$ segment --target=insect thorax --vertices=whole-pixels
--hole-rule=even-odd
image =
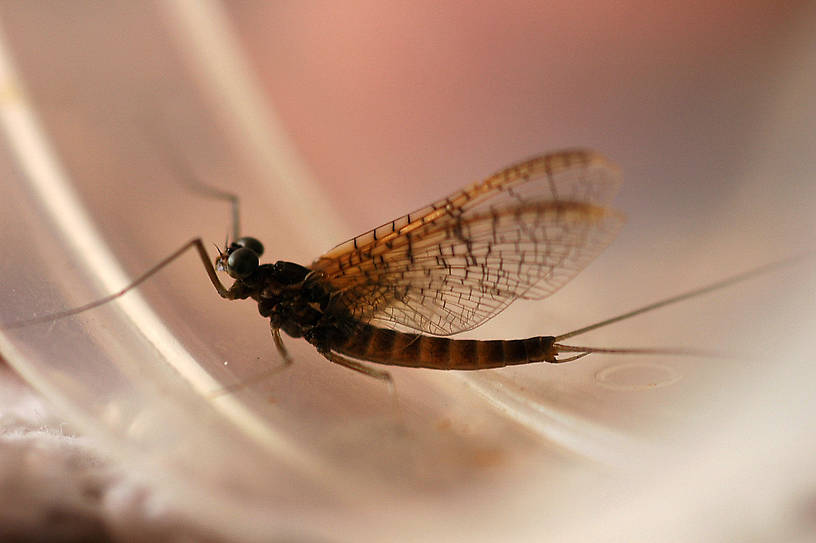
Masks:
[[[257,301],[259,314],[270,319],[272,327],[279,328],[292,337],[305,337],[309,341],[316,329],[330,326],[333,319],[326,311],[330,298],[330,294],[321,281],[306,278],[312,270],[294,263],[280,261],[274,264],[263,264],[248,278],[236,281],[231,290],[238,298],[251,298]]]

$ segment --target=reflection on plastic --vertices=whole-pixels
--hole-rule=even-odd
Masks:
[[[656,363],[644,362],[630,362],[612,365],[596,373],[595,379],[598,384],[606,388],[613,390],[633,392],[670,386],[682,378],[681,373],[672,367]]]

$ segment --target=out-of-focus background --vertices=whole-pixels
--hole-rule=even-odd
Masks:
[[[515,161],[549,150],[577,146],[597,149],[621,165],[626,180],[614,205],[629,217],[621,237],[587,270],[547,302],[517,304],[468,337],[518,337],[560,333],[745,270],[814,249],[816,145],[816,11],[810,1],[662,4],[631,2],[314,2],[0,3],[4,101],[0,230],[4,244],[2,322],[74,306],[114,290],[195,235],[219,244],[230,227],[225,205],[191,195],[183,180],[188,174],[242,195],[245,232],[263,238],[270,258],[307,262],[340,241],[399,216]],[[0,531],[23,538],[272,540],[665,541],[808,541],[816,525],[813,402],[816,287],[813,260],[581,337],[580,343],[604,346],[689,346],[727,351],[730,359],[593,356],[560,368],[537,366],[466,375],[394,369],[400,406],[396,412],[383,386],[321,360],[303,341],[287,341],[298,363],[283,375],[257,377],[278,361],[266,325],[249,306],[218,300],[193,256],[187,256],[139,289],[152,314],[125,304],[51,325],[4,332],[0,348],[10,364],[44,395],[40,396],[7,372],[2,377],[2,478]],[[211,395],[237,382],[235,394]]]

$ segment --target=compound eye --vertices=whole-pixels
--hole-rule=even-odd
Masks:
[[[259,264],[258,254],[246,247],[242,247],[231,252],[227,260],[227,273],[232,277],[236,279],[242,279],[248,277],[258,268]]]
[[[235,240],[234,244],[238,246],[252,250],[259,257],[263,254],[264,250],[264,246],[258,239],[251,237],[242,237]]]

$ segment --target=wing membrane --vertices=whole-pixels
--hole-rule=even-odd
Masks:
[[[517,298],[540,299],[554,292],[581,270],[610,243],[624,221],[621,215],[603,206],[613,197],[620,180],[617,168],[600,155],[587,151],[569,151],[541,156],[508,168],[485,180],[355,238],[331,250],[312,264],[313,271],[337,291],[333,301],[359,320],[394,326],[400,325],[436,335],[448,335],[472,329],[501,311]]]

